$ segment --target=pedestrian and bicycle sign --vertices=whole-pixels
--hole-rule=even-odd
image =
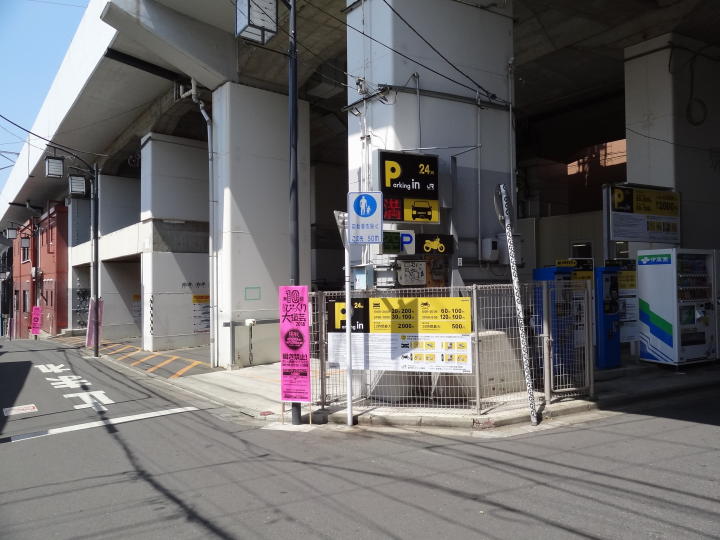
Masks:
[[[348,238],[350,244],[381,244],[383,241],[383,235],[382,231],[383,221],[382,211],[383,205],[383,197],[381,192],[350,192],[347,199],[348,217]]]

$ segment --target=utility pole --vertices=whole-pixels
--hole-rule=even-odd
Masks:
[[[296,0],[283,0],[290,11],[289,26],[289,64],[288,68],[289,100],[288,104],[289,116],[289,167],[290,187],[289,191],[290,259],[290,284],[297,287],[300,283],[299,244],[298,187],[298,166],[297,155],[298,133],[298,91],[297,68],[296,17]],[[292,414],[292,424],[298,426],[301,422],[301,406],[299,402],[292,402],[291,408]]]

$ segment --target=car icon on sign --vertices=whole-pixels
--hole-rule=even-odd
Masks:
[[[421,219],[432,220],[432,208],[430,202],[426,200],[417,200],[412,202],[411,207],[411,217],[413,220],[417,219]]]

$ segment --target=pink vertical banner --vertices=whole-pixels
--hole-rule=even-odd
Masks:
[[[31,314],[31,331],[32,335],[38,335],[40,334],[42,319],[42,308],[39,306],[33,306]]]
[[[281,370],[281,401],[290,402],[311,402],[309,321],[308,300],[308,291],[306,286],[280,286],[279,292],[280,336]]]
[[[88,348],[94,348],[96,343],[95,326],[95,302],[93,298],[90,298],[86,332],[86,342],[85,346]],[[101,332],[103,316],[103,298],[98,298],[98,318],[99,322],[98,326]]]

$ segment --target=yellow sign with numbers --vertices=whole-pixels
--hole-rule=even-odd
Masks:
[[[434,334],[469,334],[471,330],[471,304],[469,298],[424,298],[370,298],[369,309],[370,333]],[[434,342],[430,348],[435,348]]]

